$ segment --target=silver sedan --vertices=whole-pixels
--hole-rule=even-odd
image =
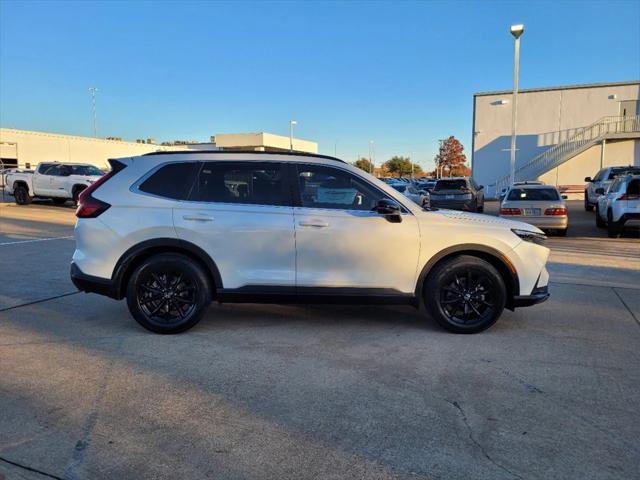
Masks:
[[[561,236],[566,236],[568,227],[568,220],[567,207],[565,202],[566,196],[562,196],[556,187],[548,185],[514,185],[507,190],[500,209],[500,216],[506,218],[525,222],[544,230],[553,230]]]

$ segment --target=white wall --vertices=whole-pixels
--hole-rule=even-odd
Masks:
[[[112,158],[136,156],[155,151],[184,150],[185,146],[177,147],[168,147],[156,145],[121,141],[107,140],[95,138],[0,128],[0,142],[2,157],[9,158],[17,153],[19,167],[24,168],[28,163],[33,168],[41,161],[53,161],[83,163],[89,163],[101,168],[108,168],[107,160]]]
[[[605,116],[618,116],[620,112],[620,102],[626,100],[636,100],[640,98],[640,81],[629,85],[596,86],[557,90],[521,91],[518,97],[517,140],[516,165],[518,166],[570,136],[577,129],[591,124]],[[511,92],[494,94],[479,94],[474,97],[475,115],[474,149],[472,163],[474,177],[479,183],[487,185],[508,174],[510,162],[510,146],[512,103]],[[581,169],[582,163],[568,162],[569,168]],[[581,171],[576,177],[591,175]],[[501,104],[500,100],[507,100],[508,104]]]
[[[584,184],[584,178],[588,176],[593,177],[601,168],[611,166],[634,165],[640,166],[640,140],[608,140],[605,145],[604,156],[601,164],[601,159],[602,145],[597,145],[593,146],[565,163],[538,178],[548,184],[559,185],[579,185]]]

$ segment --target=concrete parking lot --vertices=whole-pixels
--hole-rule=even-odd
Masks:
[[[536,307],[509,312],[490,330],[474,336],[447,334],[410,307],[213,305],[197,328],[179,336],[160,336],[146,332],[131,319],[124,303],[76,292],[67,275],[73,248],[73,208],[42,204],[25,207],[0,204],[0,477],[86,479],[164,478],[261,479],[341,478],[508,479],[633,479],[640,470],[640,239],[633,235],[611,240],[594,226],[593,214],[582,211],[580,202],[571,202],[569,237],[549,239],[552,299]]]

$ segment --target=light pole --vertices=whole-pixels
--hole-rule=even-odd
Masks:
[[[514,84],[513,88],[512,109],[512,129],[510,153],[510,186],[515,182],[516,139],[517,113],[518,78],[519,76],[519,63],[520,37],[524,32],[524,25],[520,24],[518,25],[513,25],[510,27],[510,31],[515,40],[514,47],[514,63],[513,78]]]
[[[290,142],[290,151],[293,151],[293,128],[296,124],[297,126],[297,121],[293,120],[290,120],[289,124]]]
[[[94,137],[98,138],[97,137],[97,125],[96,104],[96,92],[98,91],[97,87],[91,87],[88,89],[92,96],[92,103],[93,123],[93,127]]]

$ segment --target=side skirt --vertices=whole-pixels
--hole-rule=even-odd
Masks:
[[[322,287],[297,287],[257,286],[250,285],[235,289],[218,289],[215,300],[221,303],[260,303],[283,304],[346,304],[401,305],[410,305],[418,307],[419,301],[414,295],[403,293],[393,289],[344,288]]]

